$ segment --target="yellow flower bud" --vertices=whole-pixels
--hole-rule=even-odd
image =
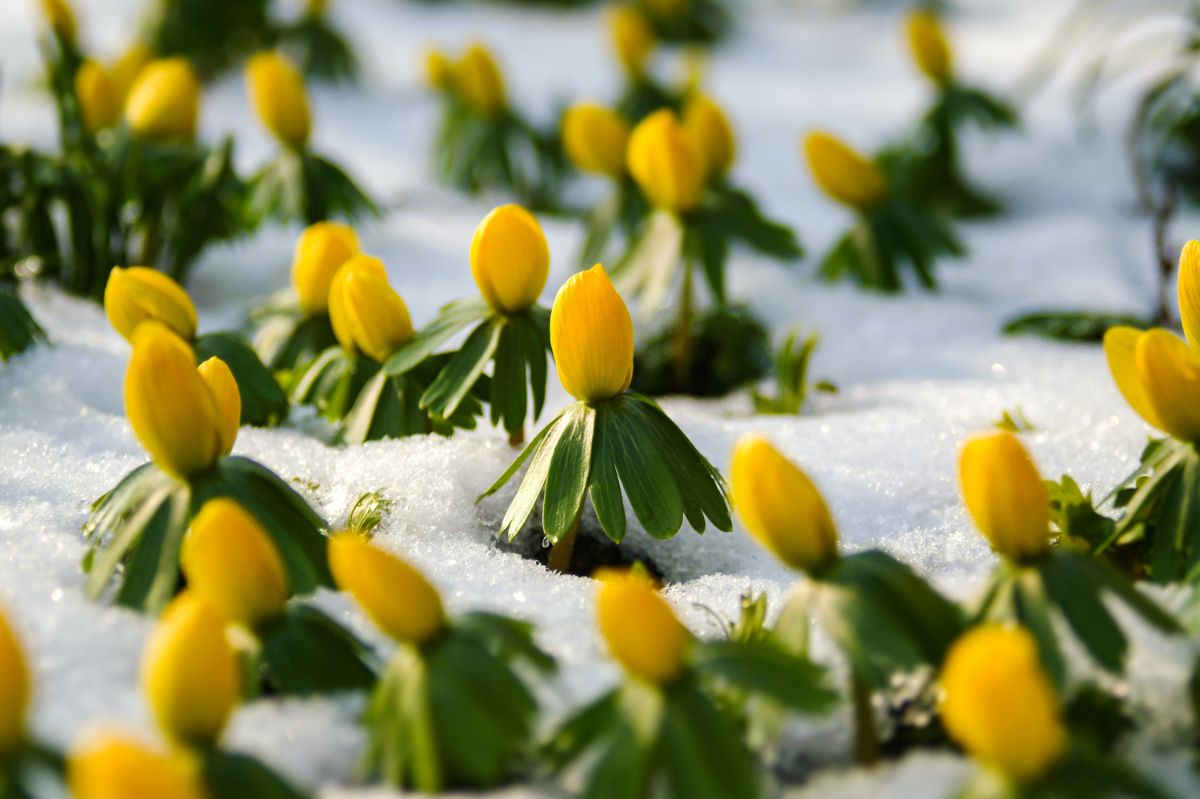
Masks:
[[[439,91],[444,91],[451,88],[454,78],[454,66],[449,58],[442,50],[432,49],[425,53],[423,61],[425,79],[428,86]]]
[[[389,284],[384,266],[378,258],[360,254],[351,258],[336,274],[330,286],[329,299],[330,316],[335,335],[343,347],[352,351],[356,349],[372,359],[382,363],[394,352],[413,338],[414,332],[405,302]]]
[[[668,109],[662,109],[645,118],[632,132],[629,143],[627,157],[629,171],[652,205],[674,213],[685,213],[694,209],[700,204],[706,181],[706,160],[697,143],[686,133],[673,112]]]
[[[146,46],[139,43],[135,43],[111,64],[109,72],[119,106],[124,107],[131,89],[141,72],[153,59],[153,54]]]
[[[329,306],[329,292],[332,281],[337,272],[348,260],[359,252],[360,247],[357,235],[351,227],[342,223],[323,221],[308,227],[300,237],[295,248],[292,269],[292,281],[298,295],[300,307],[306,315],[313,316],[327,313]]]
[[[143,68],[131,88],[125,106],[125,119],[131,130],[139,137],[152,140],[169,139],[190,140],[194,138],[197,125],[200,94],[200,84],[195,72],[185,58],[170,58],[152,61]]]
[[[197,760],[184,753],[165,753],[156,751],[136,742],[113,735],[105,735],[70,753],[67,764],[67,779],[73,799],[204,799],[205,795]]]
[[[51,29],[68,42],[74,44],[77,38],[77,22],[75,14],[70,4],[65,0],[41,0],[41,5],[45,18]]]
[[[1023,628],[988,625],[967,632],[948,653],[940,679],[943,696],[941,703],[942,718],[947,731],[973,758],[1013,780],[1025,782],[1037,779],[1054,763],[1065,748],[1067,737],[1057,696],[1041,665],[1035,640]]]
[[[329,564],[337,586],[352,596],[362,609],[380,629],[398,641],[421,644],[435,638],[444,628],[447,621],[439,593],[420,572],[406,561],[371,544],[367,538],[353,531],[344,531],[331,537],[329,541]]]
[[[289,596],[288,579],[283,561],[275,545],[258,520],[234,501],[226,498],[208,500],[193,521],[182,545],[181,564],[191,593],[200,597],[225,620],[251,627],[279,616]]]
[[[507,101],[504,80],[500,70],[491,52],[481,44],[475,43],[467,49],[454,71],[456,88],[463,102],[480,113],[491,115],[505,109]]]
[[[534,305],[545,286],[548,274],[550,256],[545,236],[536,218],[524,208],[515,204],[507,204],[496,208],[485,217],[475,231],[470,250],[470,264],[473,277],[482,296],[496,310],[502,313],[519,313]]]
[[[573,275],[558,291],[551,312],[550,325],[551,345],[558,375],[563,386],[574,398],[587,402],[600,402],[619,395],[628,388],[632,380],[634,336],[632,319],[626,306],[601,265],[597,264],[590,269]]]
[[[259,53],[250,59],[245,69],[245,80],[255,109],[264,126],[284,145],[295,150],[302,150],[307,144],[311,131],[311,117],[306,89],[303,77],[290,61],[278,53],[271,51]]]
[[[819,491],[806,474],[785,457],[761,436],[749,435],[742,438],[735,448],[730,469],[733,505],[748,530],[765,548],[790,567],[807,572],[816,572],[836,559],[838,554],[838,534],[832,517]]]
[[[909,15],[906,22],[906,33],[910,49],[918,68],[931,80],[938,84],[947,84],[953,78],[953,56],[939,18],[933,12],[926,10],[916,10]]]
[[[194,339],[197,328],[197,316],[194,304],[183,287],[163,273],[151,268],[136,266],[127,268],[113,267],[105,288],[104,301],[105,312],[114,329],[127,340],[132,341],[135,332],[143,322],[154,321],[164,325],[186,340]]]
[[[564,148],[571,162],[580,170],[618,178],[625,173],[626,150],[630,132],[628,123],[619,113],[600,105],[589,103],[580,103],[568,109],[563,117],[562,130]]]
[[[644,75],[647,61],[657,45],[657,39],[652,28],[641,12],[629,5],[618,5],[612,11],[609,18],[611,36],[618,59],[627,74],[636,79]]]
[[[880,201],[887,193],[886,179],[878,166],[833,136],[822,132],[809,133],[804,142],[804,151],[809,167],[818,186],[833,200],[858,210],[865,210]]]
[[[963,447],[960,458],[960,483],[965,505],[976,525],[997,552],[1017,560],[1037,559],[1049,549],[1050,526],[1049,494],[1044,482],[1029,454],[1015,435],[1005,430],[973,438]]]
[[[697,144],[699,152],[704,156],[707,166],[707,172],[710,177],[722,177],[729,169],[736,158],[736,138],[728,118],[720,106],[706,96],[696,95],[689,101],[684,111],[683,122],[684,128]]]
[[[108,72],[102,65],[91,59],[87,59],[80,66],[75,76],[74,87],[79,104],[84,128],[91,134],[114,125],[121,117],[121,108],[116,89]]]
[[[1126,327],[1115,327],[1106,332],[1104,347],[1112,375],[1124,398],[1147,423],[1180,440],[1194,443],[1200,441],[1200,354],[1169,331],[1158,329],[1145,332]],[[1181,305],[1183,305],[1183,277],[1181,273]]]
[[[127,369],[124,388],[126,413],[135,435],[157,465],[169,474],[185,479],[203,473],[213,466],[221,454],[225,441],[226,419],[209,385],[196,367],[194,352],[183,340],[161,324],[148,322],[139,326],[133,340],[133,352]]]
[[[31,677],[21,645],[4,612],[0,609],[0,762],[4,761],[4,755],[14,750],[25,738],[26,715],[31,691]]]
[[[142,689],[159,727],[167,737],[178,743],[203,748],[216,743],[239,700],[241,673],[237,658],[227,638],[221,617],[200,597],[185,592],[174,599],[164,612],[144,651],[141,666]]]
[[[1181,252],[1179,263],[1179,272],[1177,292],[1183,329],[1188,342],[1193,351],[1200,352],[1200,241],[1188,241]]]
[[[218,429],[220,442],[219,447],[221,455],[228,455],[232,450],[240,427],[241,413],[241,402],[240,391],[235,378],[226,363],[214,355],[198,366],[197,371],[212,393],[217,412]]]
[[[645,577],[627,572],[603,570],[598,575],[597,614],[598,626],[612,657],[633,675],[655,684],[669,683],[682,673],[692,637],[676,616],[673,610]]]

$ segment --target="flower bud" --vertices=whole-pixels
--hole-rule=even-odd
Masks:
[[[359,252],[359,240],[354,230],[345,224],[323,220],[307,228],[296,243],[292,268],[292,281],[298,295],[300,307],[306,315],[314,316],[326,313],[329,307],[329,292],[332,281],[337,272],[348,260]]]
[[[84,127],[89,133],[95,133],[116,124],[121,116],[121,108],[116,89],[108,72],[102,65],[91,59],[87,59],[80,66],[75,76],[74,87],[80,107],[81,116]]]
[[[125,106],[125,119],[131,130],[139,137],[152,140],[169,139],[192,140],[196,133],[200,95],[200,84],[195,72],[185,58],[169,58],[150,62],[141,71],[130,90]]]
[[[587,402],[601,402],[624,392],[631,384],[633,369],[634,329],[629,311],[601,265],[597,264],[590,269],[573,275],[558,291],[551,311],[550,326],[551,345],[558,375],[563,387],[576,399]]]
[[[630,173],[653,206],[675,213],[685,213],[694,209],[700,204],[706,181],[706,161],[697,144],[684,130],[674,113],[668,109],[662,109],[648,116],[634,128],[629,141],[627,160]]]
[[[785,457],[762,436],[748,435],[740,440],[735,448],[730,470],[733,505],[750,534],[780,560],[792,568],[811,573],[817,572],[838,558],[838,534],[829,510],[819,491],[806,474]]]
[[[288,581],[284,563],[275,545],[258,520],[232,499],[216,498],[206,502],[192,522],[182,546],[181,563],[191,593],[201,598],[224,620],[252,627],[279,616],[289,596]]]
[[[186,341],[194,339],[197,329],[197,316],[194,304],[183,287],[163,273],[151,268],[136,266],[125,268],[112,268],[105,288],[104,305],[106,315],[116,331],[127,340],[131,341],[139,325],[147,321],[154,321],[166,326]]]
[[[505,108],[507,100],[503,76],[491,52],[481,44],[475,43],[467,49],[455,69],[455,85],[463,102],[474,110],[487,115],[493,115]]]
[[[514,203],[496,208],[485,217],[475,231],[470,250],[470,262],[472,274],[481,294],[491,307],[500,312],[510,314],[525,311],[536,303],[546,283],[550,256],[545,236],[536,218],[524,208]]]
[[[804,151],[809,167],[818,186],[833,200],[858,210],[866,210],[882,199],[887,193],[886,179],[877,165],[831,135],[821,132],[815,132],[808,135],[804,142]]]
[[[597,615],[598,625],[612,657],[634,676],[656,684],[669,683],[681,674],[692,637],[676,616],[672,608],[653,587],[647,578],[627,572],[604,570],[598,573]]]
[[[31,677],[21,645],[4,612],[0,609],[0,764],[4,761],[5,755],[15,750],[22,742],[25,736],[26,716],[31,690]]]
[[[1041,665],[1035,640],[1024,628],[986,625],[967,632],[949,650],[940,679],[942,692],[941,711],[946,730],[972,757],[1010,779],[1025,783],[1042,776],[1064,750],[1067,737],[1057,696]]]
[[[220,454],[227,455],[232,451],[241,424],[241,402],[240,391],[234,376],[226,363],[214,355],[198,366],[197,371],[212,393],[217,412]]]
[[[141,666],[142,689],[159,727],[168,738],[177,743],[204,749],[216,743],[239,700],[241,675],[238,660],[227,638],[221,617],[199,596],[184,593],[174,599],[164,612],[144,651]]]
[[[697,144],[699,152],[704,156],[707,166],[707,173],[710,179],[724,176],[734,162],[736,155],[736,138],[728,118],[720,106],[708,97],[696,94],[688,103],[684,111],[683,124],[685,130]]]
[[[612,11],[609,18],[611,38],[619,61],[629,77],[639,78],[644,75],[647,61],[657,44],[655,33],[641,12],[629,5],[618,5]]]
[[[245,78],[254,108],[263,124],[281,143],[294,150],[303,150],[307,143],[311,132],[311,117],[306,89],[303,77],[290,61],[278,53],[269,51],[259,53],[250,59],[245,69]]]
[[[113,84],[115,94],[120,107],[124,107],[131,89],[141,72],[153,59],[153,55],[149,48],[142,44],[136,42],[118,58],[113,62],[108,71]]]
[[[51,29],[68,43],[75,44],[77,37],[77,20],[73,9],[67,0],[41,0],[41,5],[44,16]]]
[[[940,85],[948,83],[953,78],[953,56],[939,18],[933,12],[926,10],[916,10],[909,15],[906,22],[906,33],[910,49],[918,68],[931,80]]]
[[[425,53],[423,62],[425,79],[428,86],[436,91],[445,91],[451,88],[454,80],[454,66],[448,56],[442,50],[432,49]]]
[[[1050,527],[1049,495],[1043,480],[1027,451],[1015,435],[1005,430],[972,439],[963,447],[960,458],[960,483],[965,504],[976,525],[997,552],[1018,561],[1037,559],[1049,549]]]
[[[184,753],[161,753],[136,742],[112,735],[105,735],[70,753],[67,764],[67,780],[73,799],[204,799],[205,793],[196,760]]]
[[[335,335],[343,347],[351,351],[356,350],[381,363],[415,336],[410,317],[403,299],[389,285],[385,269],[380,259],[360,254],[351,258],[334,277],[329,292],[330,316]]]
[[[625,174],[626,150],[630,132],[629,125],[619,113],[600,105],[589,103],[580,103],[569,108],[563,117],[562,130],[564,148],[571,162],[580,170],[618,178]]]
[[[1179,440],[1193,443],[1200,442],[1200,357],[1174,334],[1164,329],[1153,329],[1137,335],[1134,356],[1134,366],[1140,382],[1140,391],[1146,406],[1144,415],[1147,421]]]
[[[1182,249],[1179,261],[1179,271],[1177,292],[1182,324],[1188,343],[1193,351],[1200,352],[1200,241],[1193,240],[1188,242]]]
[[[440,595],[422,574],[406,561],[371,544],[367,538],[353,531],[343,531],[329,539],[329,564],[336,583],[340,589],[350,594],[375,625],[397,641],[420,645],[434,638],[445,628],[446,620]]]

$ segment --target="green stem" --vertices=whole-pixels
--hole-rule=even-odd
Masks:
[[[676,391],[686,392],[688,385],[691,366],[691,329],[693,306],[693,265],[690,255],[685,258],[679,317],[675,334],[674,349]]]
[[[875,725],[874,713],[871,704],[871,690],[864,680],[855,673],[851,673],[855,730],[855,760],[861,765],[871,765],[879,759],[879,742]]]
[[[574,522],[568,532],[560,538],[558,542],[554,543],[551,549],[547,566],[553,571],[564,574],[569,573],[575,544],[580,525],[583,507],[582,502]]]
[[[515,448],[521,447],[525,441],[525,431],[523,425],[521,428],[510,434],[508,439],[509,445]]]

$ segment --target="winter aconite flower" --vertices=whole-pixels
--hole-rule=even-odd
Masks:
[[[135,43],[125,51],[110,65],[108,73],[112,81],[118,102],[123,109],[130,92],[137,79],[146,66],[153,61],[153,53],[145,44]]]
[[[153,140],[177,139],[190,140],[194,138],[198,120],[200,93],[199,79],[188,61],[182,57],[152,61],[142,69],[129,92],[124,111],[126,121],[133,132],[141,138]]]
[[[329,292],[332,281],[342,266],[360,251],[358,236],[352,228],[342,223],[327,221],[322,221],[309,226],[302,234],[295,247],[292,268],[292,281],[297,293],[302,311],[310,316],[326,313],[329,307]]]
[[[1049,679],[1043,670],[1034,638],[1024,628],[989,625],[968,632],[950,649],[939,681],[943,694],[941,709],[944,724],[951,737],[978,761],[1014,781],[1027,782],[1042,776],[1064,750],[1067,740],[1058,700]]]
[[[720,106],[709,97],[702,95],[696,95],[689,100],[683,112],[683,127],[697,144],[700,152],[705,158],[709,178],[719,178],[725,175],[736,158],[736,138],[732,127],[727,116]]]
[[[206,799],[196,761],[183,752],[166,753],[154,750],[140,743],[112,735],[106,735],[89,742],[69,755],[67,766],[67,777],[72,796],[76,799]]]
[[[634,336],[632,317],[601,264],[590,269],[572,276],[560,289],[553,304],[550,321],[551,346],[559,379],[569,394],[582,401],[594,403],[615,397],[629,387],[632,379]]]
[[[886,179],[878,166],[832,135],[822,132],[809,133],[804,142],[804,154],[817,185],[832,199],[857,210],[865,210],[883,198],[887,191]]]
[[[662,109],[650,115],[635,128],[630,138],[627,156],[629,171],[652,205],[676,214],[690,212],[699,205],[706,183],[706,157],[696,142],[685,130],[674,113],[668,109]]]
[[[196,367],[198,373],[205,383],[212,395],[217,414],[218,436],[219,442],[218,447],[220,455],[228,455],[232,450],[240,426],[241,410],[241,398],[236,380],[227,364],[214,355]]]
[[[487,115],[495,114],[505,108],[507,101],[504,80],[492,53],[482,44],[476,43],[467,48],[454,70],[454,80],[455,86],[463,102],[472,109]]]
[[[509,314],[522,312],[533,306],[544,288],[548,275],[550,255],[545,236],[536,218],[524,208],[514,203],[497,207],[485,217],[476,229],[471,246],[469,259],[473,277],[484,299],[497,311]]]
[[[629,76],[637,78],[644,74],[647,60],[657,45],[657,40],[653,30],[643,14],[631,6],[623,4],[615,6],[610,15],[609,22],[612,41],[619,61]]]
[[[454,65],[444,51],[432,49],[425,53],[423,63],[425,79],[428,86],[439,91],[443,91],[452,88]]]
[[[613,110],[594,103],[579,103],[568,109],[564,116],[562,125],[564,148],[571,161],[578,169],[615,178],[623,175],[626,170],[626,151],[630,133],[629,124],[622,115]]]
[[[330,566],[338,587],[350,594],[377,626],[397,641],[422,644],[437,636],[447,624],[440,594],[420,572],[403,559],[379,549],[357,532],[347,531],[333,536],[329,543]]]
[[[360,254],[350,259],[334,277],[329,290],[329,308],[332,325],[338,341],[346,350],[356,350],[379,362],[384,362],[393,351],[413,338],[414,332],[407,308],[403,300],[388,283],[385,267],[379,259]]]
[[[25,736],[26,716],[30,696],[31,680],[28,666],[20,643],[4,612],[0,609],[0,762],[4,761],[6,755],[16,749],[22,742]]]
[[[678,619],[670,606],[643,575],[625,572],[606,571],[599,574],[599,588],[596,600],[598,625],[611,655],[631,674],[654,684],[670,683],[682,672],[692,636]]]
[[[936,14],[928,10],[916,10],[909,15],[906,22],[906,34],[913,57],[920,70],[931,80],[938,84],[947,84],[953,78],[953,56],[940,21]]]
[[[184,288],[162,272],[148,267],[135,266],[126,268],[117,267],[112,270],[105,288],[104,306],[107,317],[116,331],[127,340],[132,341],[139,326],[146,321],[157,322],[167,327],[185,340],[194,339],[197,329],[197,316],[194,304]]]
[[[93,133],[110,127],[118,122],[121,116],[121,108],[120,99],[113,81],[105,67],[92,59],[87,59],[80,66],[75,75],[74,87],[79,104],[83,125],[88,132]]]
[[[740,440],[735,449],[730,469],[730,478],[733,506],[748,530],[763,546],[787,565],[806,572],[818,572],[838,557],[838,534],[832,517],[821,494],[806,474],[785,457],[763,436],[749,435]]]
[[[278,52],[261,52],[251,58],[245,69],[246,83],[255,109],[264,126],[282,143],[293,150],[302,150],[307,143],[311,132],[311,117],[308,98],[303,77],[293,64]]]
[[[972,439],[964,446],[960,459],[960,482],[965,505],[976,525],[997,552],[1018,561],[1038,558],[1049,549],[1050,529],[1049,495],[1043,480],[1027,451],[1015,435],[1005,430]]]

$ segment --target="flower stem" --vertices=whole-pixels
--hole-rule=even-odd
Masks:
[[[508,441],[509,445],[515,448],[521,447],[525,441],[525,431],[523,425],[521,428],[513,432],[509,436]]]
[[[691,333],[693,293],[693,266],[691,256],[685,257],[679,316],[674,343],[675,389],[682,393],[687,393],[691,364]]]
[[[582,502],[574,522],[568,532],[563,536],[552,546],[549,557],[548,566],[551,570],[560,573],[569,573],[575,543],[579,529],[583,507]]]
[[[879,759],[879,743],[875,726],[874,712],[871,706],[871,689],[859,675],[851,673],[855,734],[855,760],[861,765],[871,765]]]

